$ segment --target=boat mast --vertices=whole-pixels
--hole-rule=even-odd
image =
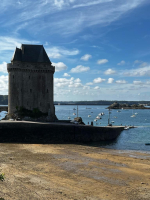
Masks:
[[[109,111],[108,122],[108,126],[110,123],[110,117],[111,111],[110,113],[110,109],[109,107]]]

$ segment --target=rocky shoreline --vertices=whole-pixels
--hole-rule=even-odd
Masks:
[[[106,108],[109,109],[150,109],[150,107],[145,107],[144,105],[140,104],[131,104],[133,105],[125,104],[120,104],[116,102],[112,104],[108,107]]]

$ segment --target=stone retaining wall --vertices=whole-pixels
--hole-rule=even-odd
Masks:
[[[124,128],[125,127],[96,127],[83,125],[55,124],[41,123],[19,122],[0,122],[0,143],[4,142],[21,143],[59,143],[57,142],[61,143],[68,142],[66,143],[85,142],[95,142],[103,140],[112,140],[116,138],[121,132]]]

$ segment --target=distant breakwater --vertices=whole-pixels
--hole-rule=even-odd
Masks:
[[[107,140],[112,140],[118,137],[121,132],[124,128],[125,127],[97,127],[85,125],[66,124],[56,123],[46,123],[18,121],[14,122],[8,121],[1,121],[0,124],[0,143],[40,143],[44,144],[55,143],[78,143],[76,142],[84,143],[95,142]]]
[[[4,111],[8,112],[8,106],[0,106],[0,112]]]

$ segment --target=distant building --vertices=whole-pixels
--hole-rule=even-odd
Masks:
[[[17,107],[23,107],[29,110],[33,110],[34,108],[38,108],[41,112],[45,113],[49,113],[50,120],[54,121],[55,117],[55,110],[53,102],[53,76],[55,69],[46,53],[45,49],[44,49],[43,45],[34,45],[22,44],[20,49],[16,47],[11,63],[7,64],[7,68],[9,75],[9,86],[8,109],[8,114],[13,114],[16,110]]]

